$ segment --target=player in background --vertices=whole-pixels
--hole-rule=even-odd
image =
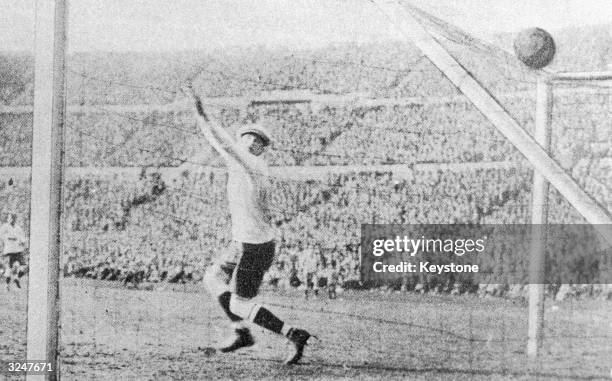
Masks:
[[[302,250],[300,245],[300,251],[302,252],[301,259],[302,278],[304,283],[304,297],[308,299],[310,290],[314,293],[315,297],[319,295],[319,277],[320,265],[319,261],[320,255],[308,244],[306,244],[306,249]]]
[[[218,349],[222,352],[229,352],[254,345],[254,339],[244,321],[249,321],[275,333],[286,337],[294,348],[285,360],[285,364],[295,364],[302,358],[305,345],[311,336],[307,331],[290,326],[265,307],[252,301],[257,295],[265,274],[272,264],[275,256],[275,233],[270,224],[270,218],[266,197],[268,177],[267,165],[261,157],[270,142],[270,134],[260,125],[247,125],[242,127],[237,134],[237,141],[232,138],[228,132],[215,122],[209,119],[197,94],[189,87],[188,89],[196,101],[197,122],[204,136],[226,162],[228,171],[227,196],[231,219],[233,244],[229,250],[217,257],[205,273],[204,281],[208,290],[217,300],[220,306],[234,326],[235,336],[230,343]]]
[[[337,299],[337,289],[340,284],[340,273],[337,267],[336,259],[332,259],[329,265],[326,270],[326,274],[328,281],[327,287],[328,295],[329,299]]]
[[[0,240],[2,240],[3,246],[3,261],[5,264],[5,274],[7,286],[7,289],[10,289],[10,284],[12,280],[19,289],[20,287],[20,279],[23,274],[24,258],[23,252],[24,253],[26,241],[26,237],[23,230],[17,223],[17,215],[14,213],[10,213],[8,217],[8,221],[3,224],[0,228]]]

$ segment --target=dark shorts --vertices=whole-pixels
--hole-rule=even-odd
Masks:
[[[229,251],[219,258],[213,266],[218,266],[218,274],[223,281],[230,286],[230,291],[243,298],[252,298],[257,295],[265,274],[271,266],[274,260],[275,254],[275,241],[271,241],[261,244],[255,244],[235,242],[229,249]]]
[[[8,257],[9,261],[9,266],[12,268],[15,263],[19,263],[17,264],[22,265],[24,264],[23,252],[18,252],[20,253],[12,253],[4,254],[4,256]]]

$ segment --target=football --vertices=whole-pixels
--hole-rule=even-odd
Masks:
[[[540,69],[550,64],[554,57],[556,50],[555,43],[550,33],[540,28],[530,28],[522,31],[515,38],[513,46],[516,56],[527,66],[534,69]]]

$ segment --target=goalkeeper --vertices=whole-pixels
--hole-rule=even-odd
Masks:
[[[292,345],[292,350],[285,359],[285,364],[295,364],[302,358],[305,345],[311,336],[307,331],[289,326],[264,306],[255,303],[251,300],[257,295],[265,273],[273,263],[275,252],[274,232],[270,225],[270,218],[266,202],[267,166],[261,156],[270,144],[270,135],[261,125],[246,125],[239,129],[236,142],[226,130],[210,119],[204,111],[202,103],[191,87],[188,87],[195,99],[198,125],[206,138],[213,147],[225,160],[228,172],[227,193],[229,210],[231,215],[233,245],[224,253],[216,258],[205,273],[204,282],[209,292],[214,296],[234,327],[235,335],[227,345],[218,349],[222,352],[229,352],[254,345],[254,339],[244,321],[249,321],[287,338]]]

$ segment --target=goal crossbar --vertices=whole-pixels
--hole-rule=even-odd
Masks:
[[[602,72],[564,72],[552,74],[547,78],[551,81],[591,81],[612,80],[612,71],[606,71]]]

